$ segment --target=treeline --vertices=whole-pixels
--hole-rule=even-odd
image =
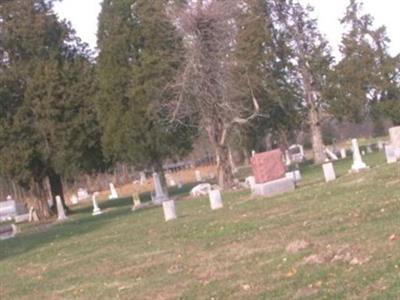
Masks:
[[[400,124],[399,92],[400,55],[391,56],[388,49],[390,41],[384,27],[376,27],[371,16],[362,12],[360,1],[351,0],[341,21],[344,34],[340,45],[341,59],[335,60],[330,46],[319,30],[317,22],[311,16],[311,9],[291,0],[214,0],[210,1],[122,0],[104,0],[99,18],[97,57],[79,40],[70,24],[58,19],[49,0],[9,0],[0,2],[0,175],[13,180],[35,195],[30,205],[35,207],[41,218],[48,218],[52,213],[47,204],[45,182],[49,180],[52,197],[63,194],[62,179],[71,179],[78,175],[100,172],[118,163],[127,163],[138,170],[149,169],[162,173],[162,165],[169,159],[176,160],[190,152],[194,141],[201,132],[205,132],[216,153],[219,184],[226,189],[233,185],[233,178],[229,157],[233,148],[255,149],[266,136],[273,136],[282,148],[287,146],[288,138],[300,129],[310,131],[315,163],[321,163],[325,158],[321,126],[327,118],[357,122],[369,118],[378,124],[388,118],[395,124]]]

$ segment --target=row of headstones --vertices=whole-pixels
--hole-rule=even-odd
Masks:
[[[164,192],[159,175],[156,173],[153,174],[153,179],[155,190],[155,196],[151,198],[154,205],[162,205],[164,214],[165,221],[169,221],[177,218],[175,200],[169,199],[168,194]],[[222,196],[219,190],[210,190],[208,191],[211,209],[214,210],[222,208],[223,206]],[[103,213],[99,207],[97,203],[97,197],[99,193],[95,192],[92,196],[92,202],[93,208],[92,215],[99,215]],[[133,206],[132,210],[134,211],[141,207],[141,203],[138,195],[133,195]],[[117,192],[113,184],[110,182],[110,191],[111,193],[109,198],[112,199],[118,198]],[[59,201],[61,198],[57,201],[57,208],[61,210],[61,215],[59,215],[58,220],[63,220],[67,219],[63,210],[62,203],[59,208]],[[199,176],[201,176],[200,172],[198,172]]]

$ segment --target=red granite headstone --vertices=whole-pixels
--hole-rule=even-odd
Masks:
[[[284,177],[286,171],[285,166],[283,162],[283,155],[281,149],[277,149],[268,152],[260,153],[254,155],[251,159],[252,170],[255,178],[256,183],[263,183],[279,179]]]

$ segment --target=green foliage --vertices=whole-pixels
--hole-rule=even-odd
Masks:
[[[32,179],[40,183],[50,172],[69,177],[83,170],[87,171],[102,167],[102,157],[99,142],[100,133],[92,98],[95,87],[94,69],[89,59],[89,53],[74,35],[73,31],[68,24],[59,21],[51,9],[51,2],[35,0],[19,1],[5,1],[0,8],[0,48],[0,126],[0,174],[13,178],[26,186],[30,186]]]
[[[178,157],[191,149],[191,139],[194,133],[192,127],[180,125],[171,125],[167,118],[166,107],[171,97],[168,87],[172,82],[179,67],[182,58],[181,41],[165,14],[166,6],[165,1],[146,1],[120,0],[118,1],[104,1],[100,18],[98,36],[100,52],[98,60],[98,76],[100,85],[97,103],[104,132],[103,143],[107,154],[111,159],[130,163],[140,168],[147,167],[160,167],[164,159]]]
[[[343,35],[341,50],[343,57],[336,67],[334,77],[335,84],[331,93],[331,104],[332,112],[340,119],[346,118],[355,121],[362,121],[366,117],[379,118],[379,114],[395,120],[399,119],[400,115],[394,116],[396,110],[392,111],[387,109],[388,107],[395,108],[400,97],[399,80],[399,74],[400,56],[392,57],[388,52],[388,45],[390,41],[387,36],[385,27],[373,28],[373,19],[371,15],[361,15],[362,4],[355,0],[351,0],[344,17],[341,21],[349,30]]]

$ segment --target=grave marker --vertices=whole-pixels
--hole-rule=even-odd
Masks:
[[[353,160],[353,165],[352,163],[351,171],[355,172],[359,172],[361,170],[366,169],[369,167],[363,162],[358,145],[358,143],[357,139],[352,139]]]
[[[223,208],[223,203],[221,194],[219,190],[213,190],[209,191],[209,197],[210,205],[212,210],[215,210]]]
[[[173,200],[162,201],[164,216],[166,222],[176,219],[177,219],[175,203],[175,201]]]
[[[325,179],[326,182],[328,182],[336,180],[336,176],[334,168],[332,163],[330,162],[331,163],[326,163],[322,165]]]

